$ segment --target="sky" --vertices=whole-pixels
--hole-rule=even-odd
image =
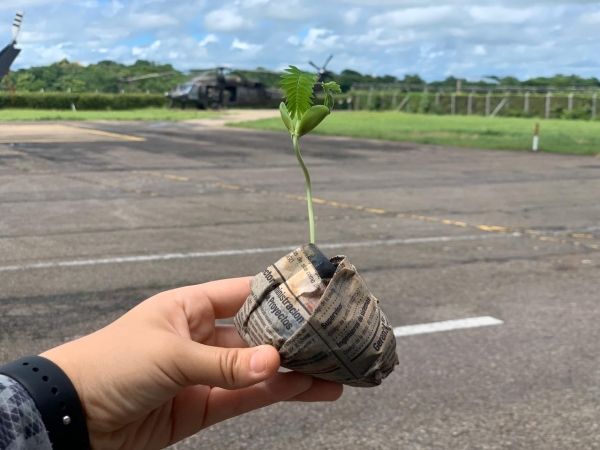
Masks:
[[[600,78],[600,0],[499,0],[495,1],[475,0],[94,0],[0,0],[0,45],[10,40],[10,28],[14,14],[20,9],[26,12],[19,44],[23,50],[13,68],[23,68],[49,64],[63,59],[88,64],[107,59],[129,64],[141,59],[172,64],[176,69],[185,70],[223,65],[238,68],[263,67],[279,71],[291,63],[307,70],[309,59],[321,65],[331,53],[335,55],[328,68],[337,72],[350,68],[366,74],[403,76],[417,73],[428,81],[443,79],[450,75],[475,81],[488,75],[513,76],[523,79],[560,73]]]

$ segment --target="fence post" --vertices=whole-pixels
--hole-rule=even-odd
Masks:
[[[545,113],[545,117],[546,119],[550,119],[551,109],[551,99],[552,93],[550,92],[548,92],[546,98]]]
[[[352,105],[353,99],[351,95],[347,100],[347,109],[350,110],[352,109]]]
[[[393,92],[392,103],[392,109],[395,109],[397,104],[397,100],[398,92],[396,91]]]
[[[568,99],[568,110],[569,112],[573,110],[573,101],[574,93],[570,93]]]
[[[355,105],[355,110],[357,110],[357,112],[360,108],[360,95],[357,95]]]
[[[475,93],[471,92],[468,97],[468,115],[472,115],[473,113],[473,98],[474,94]]]
[[[539,138],[540,128],[539,123],[536,123],[535,127],[534,134],[532,149],[535,152],[537,152],[539,147]]]
[[[490,118],[495,118],[504,106],[508,104],[510,96],[510,92],[506,92],[505,96],[502,100],[498,105],[495,110],[491,113]]]
[[[367,101],[368,105],[368,109],[371,110],[372,102],[372,98],[373,88],[372,86],[369,90]]]
[[[598,98],[598,94],[597,92],[593,95],[592,100],[592,120],[595,120],[597,113],[597,106]]]
[[[489,117],[491,113],[491,91],[488,91],[488,93],[486,96],[486,109],[485,113],[486,117]]]
[[[456,93],[452,93],[451,96],[451,115],[456,115]]]
[[[524,113],[527,114],[529,113],[530,107],[530,92],[526,92],[525,94],[524,103]]]
[[[435,99],[435,103],[436,107],[439,107],[440,105],[440,98],[441,94],[438,90],[438,92],[436,92]]]

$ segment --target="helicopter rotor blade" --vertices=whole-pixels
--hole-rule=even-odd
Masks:
[[[323,70],[325,70],[327,66],[334,56],[335,55],[331,54],[323,66]]]
[[[309,61],[309,64],[314,67],[317,71],[318,71],[322,70],[315,64],[311,61]]]
[[[20,30],[24,16],[24,12],[20,11],[16,14],[13,24],[12,28],[13,42],[16,44],[18,36],[19,36]]]

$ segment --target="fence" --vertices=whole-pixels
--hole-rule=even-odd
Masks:
[[[480,94],[476,93],[436,92],[408,92],[370,89],[365,91],[354,90],[340,97],[338,108],[353,110],[388,111],[394,110],[412,113],[463,115],[477,115],[491,117],[501,116],[508,117],[533,117],[569,119],[600,119],[598,107],[598,92],[592,93],[579,93],[549,92],[545,94],[519,93],[494,93]]]

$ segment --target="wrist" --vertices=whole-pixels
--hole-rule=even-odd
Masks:
[[[50,440],[55,450],[78,449],[89,449],[90,445],[85,415],[76,389],[66,373],[56,364],[49,359],[39,356],[29,356],[0,367],[0,373],[9,377],[16,381],[27,391],[34,402],[41,416]]]

